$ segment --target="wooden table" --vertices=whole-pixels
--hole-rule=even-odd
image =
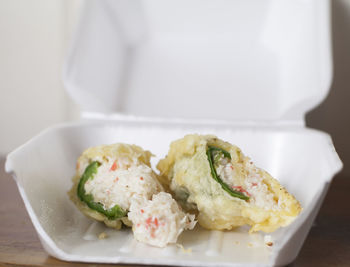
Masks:
[[[326,266],[339,266],[350,267],[350,178],[343,175],[338,175],[334,180],[319,214],[297,259],[289,267],[315,266],[319,267]],[[4,158],[0,158],[0,266],[82,266],[86,267],[91,266],[117,266],[114,265],[71,263],[61,261],[49,256],[43,249],[41,245],[23,204],[14,181],[11,176],[4,172]],[[118,265],[121,266],[131,266],[129,265]]]

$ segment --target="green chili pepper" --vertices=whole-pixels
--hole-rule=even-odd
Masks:
[[[84,189],[85,184],[89,179],[93,179],[95,173],[96,175],[97,171],[97,168],[101,165],[99,162],[95,161],[86,167],[86,168],[79,182],[77,190],[77,194],[81,201],[82,201],[88,205],[88,207],[101,213],[105,215],[108,219],[113,220],[126,216],[127,212],[127,211],[123,210],[120,206],[116,205],[108,210],[104,209],[103,205],[102,204],[98,202],[94,202],[92,194],[86,194],[85,187]]]
[[[208,146],[206,154],[207,154],[208,159],[211,171],[211,174],[214,180],[218,182],[221,185],[222,189],[229,193],[231,196],[239,198],[245,200],[249,200],[249,197],[245,195],[241,192],[234,190],[227,184],[223,181],[217,173],[214,164],[215,166],[217,162],[222,156],[226,158],[231,159],[231,157],[230,153],[223,149],[216,147],[212,146]]]

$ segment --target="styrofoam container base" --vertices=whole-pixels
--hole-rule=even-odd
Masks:
[[[269,127],[263,127],[201,124],[193,125],[182,123],[160,123],[156,122],[115,120],[109,121],[82,122],[52,127],[35,137],[27,143],[8,155],[6,163],[6,171],[13,174],[26,207],[45,249],[50,255],[66,261],[173,265],[188,266],[276,266],[288,264],[296,257],[310,228],[325,195],[329,184],[334,174],[340,170],[342,165],[327,134],[318,131],[302,128],[285,129]],[[133,239],[133,234],[129,228],[116,231],[85,217],[68,198],[67,192],[72,185],[71,179],[74,174],[76,160],[83,150],[92,146],[119,142],[136,144],[156,155],[152,162],[154,167],[158,160],[166,155],[171,141],[180,138],[189,133],[214,134],[220,138],[240,147],[246,155],[250,156],[256,165],[268,171],[301,202],[303,210],[297,219],[289,226],[278,230],[271,234],[274,244],[271,248],[264,244],[264,233],[248,234],[248,227],[242,227],[232,231],[208,231],[197,225],[193,231],[184,231],[177,241],[185,250],[176,245],[170,245],[165,248],[156,248],[140,243]],[[97,236],[104,231],[108,237],[101,240]]]

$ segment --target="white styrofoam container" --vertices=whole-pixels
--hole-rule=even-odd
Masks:
[[[329,0],[263,1],[179,1],[148,0],[144,1],[94,1],[87,1],[64,70],[64,83],[71,96],[83,108],[85,121],[55,126],[46,130],[7,156],[6,171],[12,173],[41,242],[49,254],[63,260],[88,262],[152,264],[189,266],[278,266],[288,264],[297,256],[323,200],[333,177],[343,166],[335,151],[330,136],[323,132],[304,128],[304,113],[322,101],[329,89],[331,78],[331,55],[329,29]],[[87,147],[118,142],[133,143],[151,151],[156,155],[152,162],[153,166],[167,153],[170,142],[189,133],[213,134],[238,146],[260,167],[264,168],[280,181],[302,203],[303,211],[292,224],[271,234],[274,244],[271,248],[264,245],[264,233],[248,235],[246,226],[234,231],[209,231],[199,227],[180,236],[179,243],[193,252],[187,253],[172,244],[162,250],[134,241],[130,230],[115,231],[84,217],[69,200],[67,193],[70,187],[77,157]],[[109,235],[107,239],[99,240],[96,235],[104,231]]]

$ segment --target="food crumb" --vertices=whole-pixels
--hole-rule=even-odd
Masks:
[[[235,241],[235,244],[238,245],[241,243],[239,241]]]
[[[183,253],[187,254],[191,254],[192,252],[192,248],[185,249],[183,245],[181,244],[176,244],[177,247],[180,248]]]
[[[98,236],[98,237],[100,240],[104,239],[108,237],[106,233],[105,232],[101,232]]]
[[[248,243],[249,248],[250,247],[253,247],[253,244],[252,243]]]
[[[264,241],[266,245],[270,247],[273,246],[273,241],[271,235],[265,235],[264,237]]]

